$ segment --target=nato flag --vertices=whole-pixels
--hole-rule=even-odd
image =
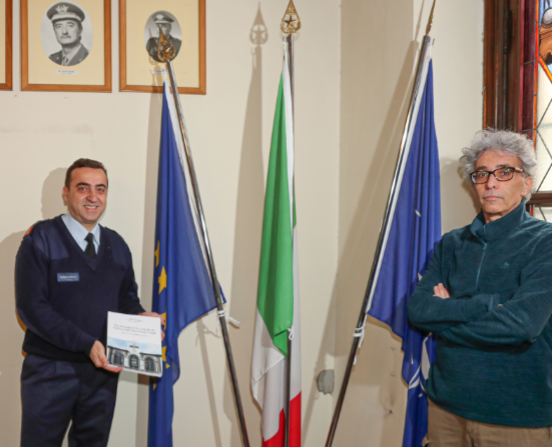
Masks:
[[[173,400],[173,385],[179,377],[180,371],[177,340],[180,333],[187,325],[217,306],[205,259],[199,239],[190,206],[183,166],[183,153],[180,135],[174,132],[178,130],[175,106],[170,97],[169,87],[165,84],[164,91],[158,181],[153,294],[153,311],[166,316],[165,337],[163,343],[163,376],[158,379],[152,379],[150,386],[148,440],[148,447],[173,447],[172,424],[174,407]]]
[[[381,267],[373,296],[369,314],[390,326],[393,332],[402,338],[402,348],[404,352],[402,375],[409,388],[403,447],[420,447],[427,432],[427,400],[424,389],[425,379],[428,375],[429,367],[435,356],[435,341],[431,334],[420,333],[409,325],[407,318],[407,305],[419,279],[423,276],[432,255],[435,246],[441,238],[440,181],[438,150],[434,124],[432,63],[428,59],[427,74],[415,123],[413,127],[412,138],[389,234],[383,252]]]

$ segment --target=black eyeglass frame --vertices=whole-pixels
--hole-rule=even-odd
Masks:
[[[473,184],[486,184],[490,178],[491,173],[497,181],[510,181],[514,176],[515,172],[519,172],[521,173],[525,172],[524,169],[516,167],[510,166],[506,166],[490,171],[480,170],[470,173],[469,176]],[[497,175],[496,176],[496,171],[502,170],[506,170],[509,169],[513,169],[514,171],[511,178],[505,179],[499,179]],[[489,174],[484,182],[475,182],[475,175],[480,173],[485,173]]]

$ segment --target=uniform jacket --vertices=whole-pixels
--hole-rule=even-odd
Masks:
[[[70,61],[68,66],[73,66],[78,64],[84,60],[88,56],[89,52],[85,47],[81,44],[80,48]],[[62,65],[63,57],[63,52],[62,50],[49,56],[50,60],[54,62],[59,65]]]
[[[138,297],[130,250],[120,235],[105,227],[101,226],[101,241],[97,256],[93,259],[88,257],[74,239],[59,215],[56,219],[42,221],[34,226],[23,239],[16,258],[15,279],[17,313],[27,328],[23,348],[25,352],[56,360],[89,361],[89,352],[97,339],[105,344],[105,333],[108,311],[135,314],[144,312]]]

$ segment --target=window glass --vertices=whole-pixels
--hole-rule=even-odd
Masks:
[[[139,360],[137,356],[133,355],[131,355],[129,359],[129,367],[132,369],[139,369]]]
[[[123,365],[123,354],[120,352],[115,352],[114,357],[113,364],[116,365]]]

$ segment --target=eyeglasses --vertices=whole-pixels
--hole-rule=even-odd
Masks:
[[[514,176],[515,172],[524,172],[524,170],[520,168],[516,167],[504,167],[491,171],[482,171],[484,170],[474,172],[468,175],[471,179],[472,183],[479,184],[483,184],[487,183],[489,179],[491,174],[499,181],[507,181],[511,180]]]

